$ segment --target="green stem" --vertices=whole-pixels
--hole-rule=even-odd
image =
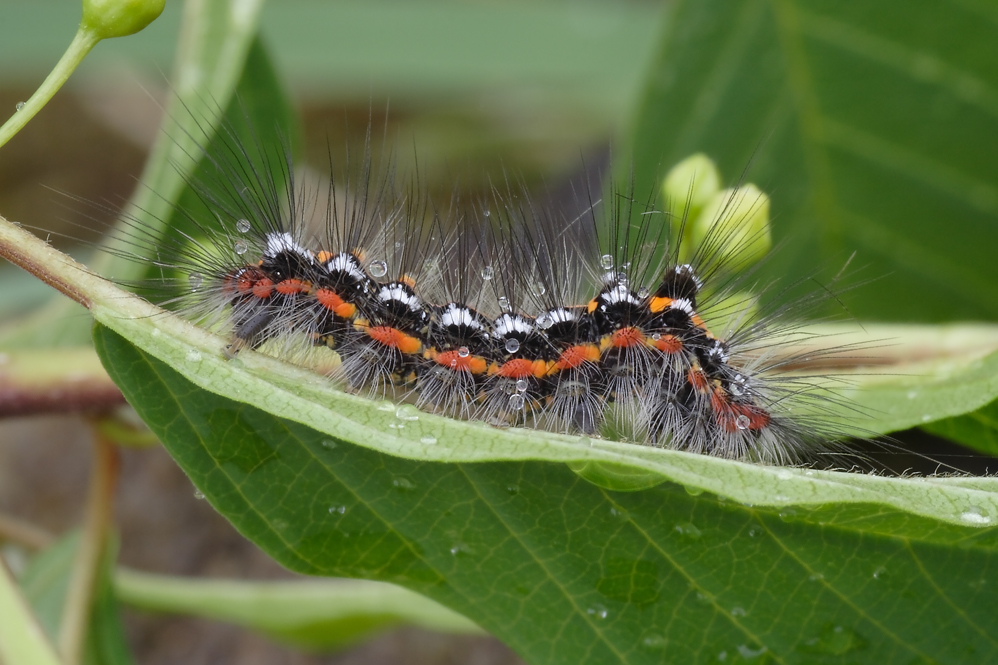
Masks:
[[[6,565],[0,559],[0,662],[11,664],[30,663],[34,665],[60,665],[59,659],[18,588]]]
[[[65,53],[41,85],[35,92],[0,129],[0,146],[5,145],[32,118],[37,114],[60,88],[89,52],[101,39],[93,32],[81,26]]]
[[[60,653],[67,665],[77,665],[82,659],[93,596],[102,556],[110,527],[114,493],[119,467],[118,451],[114,445],[94,428],[95,436],[90,486],[85,519],[85,525],[65,601],[58,639]]]

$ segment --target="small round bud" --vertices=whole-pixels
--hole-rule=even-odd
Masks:
[[[717,167],[711,159],[701,152],[688,157],[673,167],[668,173],[662,183],[662,190],[667,208],[677,223],[683,219],[692,220],[720,189],[720,178]]]
[[[751,183],[736,189],[726,189],[715,194],[692,223],[689,232],[690,249],[706,246],[709,252],[720,254],[724,263],[735,269],[743,269],[760,260],[773,247],[769,220],[770,198]]]
[[[98,39],[103,39],[126,36],[141,31],[161,14],[165,5],[165,0],[82,0],[83,13],[81,23],[81,29],[89,31]]]

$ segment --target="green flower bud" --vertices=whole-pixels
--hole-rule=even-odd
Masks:
[[[703,153],[698,153],[688,157],[673,167],[668,173],[662,183],[662,191],[668,211],[672,216],[677,226],[685,217],[688,224],[716,194],[720,189],[720,177],[716,166],[712,160]]]
[[[90,32],[97,40],[130,35],[142,30],[162,13],[166,0],[82,0],[83,15],[80,29]]]
[[[719,255],[723,263],[727,263],[730,269],[741,270],[759,261],[773,247],[769,222],[770,198],[751,183],[736,189],[727,189],[716,193],[704,207],[690,226],[688,237],[690,251],[705,245],[707,253]]]

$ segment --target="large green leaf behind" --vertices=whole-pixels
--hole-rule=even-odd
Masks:
[[[743,172],[771,195],[775,236],[790,242],[770,263],[770,274],[794,279],[812,274],[817,264],[837,270],[854,251],[863,277],[875,279],[849,295],[848,306],[860,319],[931,321],[998,318],[998,289],[992,249],[998,245],[998,65],[993,49],[998,40],[998,9],[993,3],[923,0],[902,3],[823,0],[679,0],[668,22],[631,138],[639,196],[655,187],[655,174],[693,152],[704,151],[718,162],[728,179]]]

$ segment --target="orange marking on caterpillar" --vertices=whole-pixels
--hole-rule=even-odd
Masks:
[[[335,255],[333,253],[323,250],[316,253],[316,258],[319,263],[325,263],[332,259]]]
[[[356,306],[343,300],[340,296],[330,289],[321,288],[316,291],[316,298],[321,305],[341,318],[350,319],[356,312]]]
[[[374,340],[385,346],[398,349],[401,353],[412,354],[418,353],[422,349],[422,344],[420,340],[394,328],[387,326],[366,327],[366,333]]]
[[[656,297],[651,298],[649,302],[649,308],[651,312],[657,314],[670,307],[673,302],[673,298],[663,297]]]
[[[595,299],[591,299],[587,304],[586,308],[588,313],[593,313],[596,309],[598,305],[598,301]]]
[[[465,371],[475,374],[481,374],[487,371],[488,365],[487,361],[480,356],[476,356],[467,354],[462,357],[459,351],[453,351],[438,352],[435,350],[428,350],[426,356],[438,364],[456,371]]]
[[[277,284],[275,288],[277,292],[283,295],[292,295],[306,293],[311,289],[310,283],[299,279],[286,279]]]
[[[614,331],[610,336],[610,346],[618,348],[625,348],[633,346],[637,346],[643,344],[645,340],[645,336],[641,330],[635,327],[627,327]]]
[[[760,430],[768,426],[771,420],[769,413],[762,409],[753,405],[743,404],[735,404],[730,402],[724,390],[718,387],[713,392],[711,396],[711,404],[715,412],[716,419],[726,432],[731,433],[748,430]],[[743,419],[740,427],[739,418]]]
[[[494,363],[489,369],[489,374],[501,376],[507,378],[512,378],[517,379],[530,377],[543,378],[548,372],[553,363],[549,363],[542,360],[531,360],[523,358],[509,360],[501,365]]]
[[[552,374],[557,371],[574,368],[579,366],[586,362],[598,362],[600,358],[600,352],[598,346],[591,344],[571,346],[563,351],[548,373]]]
[[[707,393],[709,390],[709,384],[706,375],[699,369],[690,369],[688,373],[687,379],[691,386],[699,393]]]
[[[274,289],[274,284],[269,278],[263,277],[253,283],[251,288],[252,294],[258,298],[263,299],[269,298],[272,294]]]
[[[691,322],[696,326],[705,332],[705,333],[709,338],[714,339],[714,336],[698,313],[694,313],[691,317]]]
[[[673,335],[670,334],[660,335],[659,339],[652,339],[653,346],[664,353],[670,354],[677,353],[682,350],[683,345],[680,339]]]

